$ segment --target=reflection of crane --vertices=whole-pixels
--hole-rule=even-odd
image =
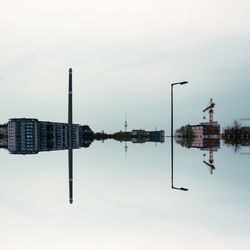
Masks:
[[[212,123],[213,121],[213,109],[215,105],[216,104],[212,102],[212,98],[210,99],[210,103],[204,110],[203,108],[203,112],[204,114],[203,119],[206,119],[205,114],[206,111],[210,112],[209,113],[209,123]]]
[[[215,171],[215,167],[213,163],[214,163],[213,157],[213,153],[212,148],[209,148],[209,160],[207,161],[203,160],[203,163],[206,164],[209,169],[209,170],[212,175],[213,171],[214,169]],[[203,154],[203,155],[205,159],[206,154]]]

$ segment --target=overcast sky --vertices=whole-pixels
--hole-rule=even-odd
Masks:
[[[223,125],[231,123],[234,118],[250,116],[246,108],[250,87],[248,74],[250,34],[249,26],[250,20],[249,12],[250,2],[242,0],[237,1],[165,0],[133,0],[121,1],[117,0],[69,1],[33,1],[1,0],[0,19],[0,50],[1,117],[3,123],[12,117],[35,117],[41,120],[67,121],[67,88],[68,68],[73,67],[74,91],[74,122],[88,124],[95,130],[112,130],[122,129],[125,114],[127,111],[129,128],[143,128],[151,129],[158,128],[169,129],[170,82],[186,80],[191,84],[184,86],[175,86],[175,122],[176,126],[188,123],[197,123],[201,121],[203,109],[212,97],[216,103],[215,118]]]

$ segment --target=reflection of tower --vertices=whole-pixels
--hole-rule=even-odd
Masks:
[[[72,70],[70,67],[69,72],[69,83],[68,102],[68,154],[69,172],[69,199],[71,205],[73,202],[73,158],[72,139],[72,122],[73,118],[72,111]]]
[[[127,152],[128,150],[127,141],[125,141],[125,147],[124,145],[125,153],[125,157],[127,160]]]
[[[127,132],[128,123],[127,122],[127,112],[125,116],[125,121],[124,125],[125,129],[125,132]]]

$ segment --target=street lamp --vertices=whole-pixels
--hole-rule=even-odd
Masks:
[[[174,187],[173,180],[173,136],[174,138],[173,131],[173,87],[176,85],[183,85],[189,83],[186,81],[183,81],[181,82],[172,83],[171,86],[171,185],[172,189],[175,189],[183,191],[188,191],[188,189],[186,188],[181,187],[177,188],[179,187]]]

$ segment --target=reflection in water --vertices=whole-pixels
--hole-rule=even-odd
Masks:
[[[209,105],[202,110],[204,114],[203,119],[206,119],[205,112],[209,112],[209,121],[200,123],[195,125],[187,125],[182,127],[176,131],[176,141],[181,145],[190,148],[198,148],[205,151],[209,151],[209,156],[208,161],[204,159],[203,163],[208,167],[211,175],[215,169],[213,156],[213,152],[217,151],[220,147],[220,141],[221,137],[220,130],[220,124],[216,121],[213,120],[213,116],[215,103],[213,102],[211,97]],[[203,154],[204,158],[207,154]]]
[[[36,154],[42,151],[48,151],[74,149],[89,147],[94,140],[99,140],[103,141],[109,139],[113,139],[119,141],[131,142],[137,144],[137,143],[156,142],[163,143],[165,140],[164,130],[156,131],[134,130],[130,132],[120,132],[112,134],[107,134],[103,132],[99,133],[94,133],[89,126],[85,125],[44,121],[39,121],[38,119],[28,118],[13,118],[15,119],[10,119],[8,123],[0,126],[0,144],[2,148],[6,148],[11,154]],[[128,149],[126,145],[124,149]]]
[[[11,118],[7,124],[0,125],[0,148],[5,148],[12,154],[20,154],[24,155],[31,154],[36,154],[42,151],[68,150],[69,182],[69,201],[73,204],[73,150],[83,147],[88,148],[94,140],[99,140],[103,141],[109,139],[113,139],[118,141],[125,142],[125,154],[127,154],[128,147],[127,142],[137,143],[156,142],[165,143],[165,135],[163,130],[148,131],[139,129],[135,129],[130,132],[127,131],[127,116],[124,125],[125,131],[112,134],[107,134],[102,131],[101,133],[95,133],[86,125],[73,124],[72,107],[72,69],[69,69],[69,76],[68,105],[68,123],[63,123],[46,121],[42,121],[32,118]],[[187,125],[176,131],[174,137],[172,132],[173,126],[171,126],[171,188],[179,190],[186,191],[189,189],[182,187],[176,187],[174,184],[174,151],[173,146],[174,140],[181,145],[188,148],[197,148],[204,151],[208,151],[208,157],[206,160],[207,153],[203,154],[204,158],[203,163],[208,167],[211,175],[215,169],[214,158],[214,153],[220,149],[220,140],[223,138],[224,143],[233,146],[235,151],[244,146],[250,146],[250,127],[242,127],[236,120],[231,127],[227,127],[221,135],[220,132],[220,126],[217,121],[213,121],[213,109],[215,105],[211,99],[209,105],[202,112],[209,111],[209,122],[205,122],[195,125]],[[247,151],[240,154],[250,154]]]
[[[205,153],[203,154],[204,158],[203,162],[208,168],[211,175],[215,169],[214,158],[214,153],[220,149],[220,142],[222,138],[224,143],[224,144],[229,146],[233,148],[235,152],[240,151],[241,148],[245,146],[250,146],[250,127],[242,127],[240,122],[235,120],[232,125],[225,128],[221,134],[220,129],[220,124],[216,121],[213,120],[213,116],[215,104],[211,98],[209,103],[207,107],[202,110],[204,114],[203,119],[206,119],[205,112],[209,112],[209,121],[200,123],[196,125],[189,125],[183,126],[175,131],[175,141],[179,144],[184,147],[191,148],[197,148],[204,151],[208,151],[208,159],[206,160],[205,158],[207,154]],[[249,120],[248,118],[241,120]]]
[[[173,126],[174,117],[173,108],[173,100],[174,86],[177,85],[181,85],[189,83],[187,81],[183,81],[183,82],[172,83],[171,86],[171,185],[172,189],[175,189],[183,191],[188,191],[188,189],[181,187],[175,187],[174,184],[174,169],[173,165],[174,159],[173,160],[174,156],[173,139],[174,141]]]
[[[88,127],[75,124],[59,123],[55,122],[39,121],[37,119],[21,118],[14,118],[9,121],[7,125],[8,136],[7,141],[6,147],[11,154],[35,154],[41,151],[45,151],[62,150],[73,148],[74,149],[79,148],[84,145],[85,146],[91,142],[88,136],[91,136],[92,131]]]
[[[39,121],[38,119],[30,118],[16,118],[10,119],[8,123],[0,126],[0,143],[1,147],[7,149],[12,154],[19,154],[23,155],[36,154],[42,151],[69,150],[68,151],[69,181],[69,197],[70,203],[73,203],[73,149],[84,148],[89,147],[94,140],[100,140],[113,139],[121,141],[125,141],[125,152],[127,152],[128,147],[126,142],[130,141],[134,143],[159,142],[163,143],[165,141],[164,130],[156,131],[134,130],[131,132],[121,132],[110,135],[103,133],[95,133],[86,125],[72,124],[72,96],[72,90],[70,87],[69,92],[69,112],[68,123],[63,123],[43,121]]]
[[[189,148],[197,148],[204,151],[208,151],[208,160],[205,160],[204,158],[203,163],[209,168],[209,172],[212,174],[214,170],[215,170],[213,153],[219,150],[220,148],[220,139],[207,139],[203,138],[203,141],[199,140],[199,144],[193,143],[191,147]],[[203,155],[205,159],[206,154],[204,153]]]
[[[209,105],[207,107],[203,109],[203,113],[208,112],[209,114],[209,121],[200,123],[201,124],[187,126],[192,130],[192,143],[188,146],[191,147],[198,148],[202,150],[209,151],[209,157],[208,161],[203,161],[204,164],[208,167],[211,174],[212,174],[214,169],[215,169],[213,156],[213,152],[217,151],[220,147],[220,141],[221,137],[220,130],[220,124],[216,121],[213,120],[213,116],[215,103],[213,102],[211,97]],[[203,118],[205,119],[205,114]],[[206,156],[205,153],[204,156]]]
[[[241,148],[245,146],[250,146],[250,127],[242,126],[240,121],[235,120],[231,126],[227,126],[224,130],[223,135],[223,140],[226,145],[231,146],[234,150],[235,152],[240,151]]]
[[[72,70],[70,67],[69,72],[68,104],[68,123],[64,123],[45,121],[39,121],[38,119],[30,118],[11,118],[7,124],[0,125],[0,148],[5,148],[12,154],[20,154],[24,155],[31,154],[36,154],[42,151],[68,150],[69,183],[69,199],[70,203],[73,203],[73,149],[77,149],[83,147],[85,148],[90,146],[94,139],[99,140],[113,139],[126,142],[125,149],[126,153],[128,148],[127,141],[131,141],[134,143],[157,142],[165,142],[164,130],[156,131],[134,130],[131,132],[127,132],[127,118],[125,122],[125,132],[119,132],[112,135],[106,134],[102,131],[102,133],[95,133],[86,125],[73,124],[72,82]]]
[[[180,187],[176,187],[174,184],[174,154],[173,150],[174,152],[173,141],[173,136],[171,136],[171,185],[172,189],[174,189],[184,191],[188,191],[188,189],[186,188]]]

